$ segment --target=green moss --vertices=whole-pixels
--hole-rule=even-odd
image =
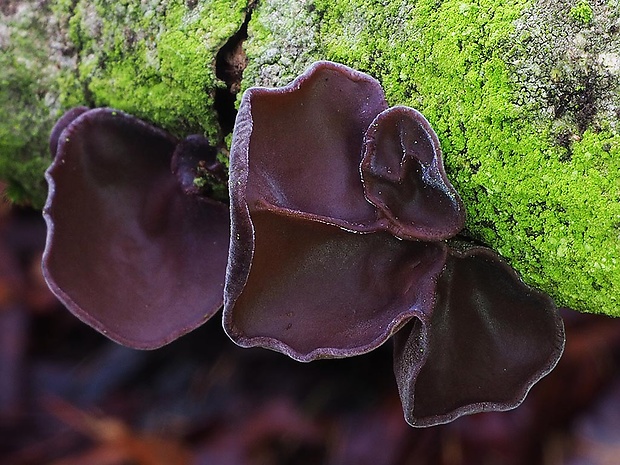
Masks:
[[[518,88],[514,83],[511,69],[505,60],[511,51],[509,47],[519,47],[514,38],[515,21],[531,3],[522,0],[496,1],[435,0],[371,2],[356,0],[337,1],[317,0],[317,8],[322,18],[320,40],[326,57],[368,72],[379,79],[384,86],[389,103],[411,105],[424,113],[439,134],[449,177],[461,194],[467,207],[467,234],[484,241],[504,255],[522,274],[526,281],[547,291],[561,304],[585,311],[620,315],[620,271],[616,258],[619,240],[620,198],[620,136],[610,128],[588,130],[567,148],[555,143],[552,119],[544,118],[527,105],[518,106]]]
[[[584,25],[587,25],[591,23],[593,19],[593,12],[592,8],[588,2],[584,0],[578,2],[575,6],[571,8],[570,12],[570,16],[576,21]]]
[[[79,78],[85,85],[92,104],[118,108],[153,122],[178,135],[185,135],[189,132],[205,132],[213,142],[221,139],[216,114],[213,108],[215,89],[225,85],[215,76],[215,57],[219,49],[240,26],[245,16],[246,2],[217,0],[199,2],[193,9],[186,6],[185,2],[175,0],[160,3],[156,8],[150,4],[126,0],[118,2],[100,1],[94,2],[79,1],[71,23],[71,35],[80,48]]]
[[[48,55],[45,24],[41,19],[42,11],[37,11],[30,5],[24,4],[18,14],[7,18],[0,13],[0,24],[7,26],[0,31],[0,106],[2,113],[0,120],[0,178],[9,184],[5,193],[11,200],[20,203],[29,203],[39,207],[43,205],[45,188],[43,173],[49,161],[47,145],[48,129],[59,113],[54,96],[54,67],[40,67]]]

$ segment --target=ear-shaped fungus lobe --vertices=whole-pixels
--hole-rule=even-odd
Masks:
[[[377,227],[377,210],[366,200],[359,176],[359,166],[362,155],[364,133],[375,117],[387,107],[383,92],[378,82],[369,76],[339,64],[328,62],[317,62],[288,86],[276,89],[252,88],[244,93],[236,118],[230,155],[231,243],[225,291],[224,322],[233,310],[236,300],[243,291],[251,266],[255,240],[251,212],[270,211],[276,214],[300,218],[307,218],[357,231],[374,231]]]
[[[171,136],[130,116],[106,108],[82,113],[61,132],[56,159],[47,173],[49,194],[44,213],[48,226],[48,237],[43,263],[44,275],[51,289],[76,316],[117,342],[137,348],[154,348],[167,343],[201,324],[220,308],[222,301],[229,232],[227,207],[223,204],[184,194],[170,167],[176,140]]]
[[[506,410],[515,407],[522,402],[530,387],[554,367],[562,353],[564,341],[563,324],[551,299],[546,295],[526,286],[514,271],[489,249],[476,247],[464,252],[450,251],[445,269],[438,280],[437,301],[430,320],[413,321],[395,335],[395,373],[407,421],[414,426],[427,426],[448,422],[462,415],[488,410]]]
[[[418,112],[411,108],[399,106],[390,108],[378,115],[367,131],[365,141],[365,153],[361,165],[361,173],[367,199],[378,208],[381,216],[387,219],[386,228],[393,234],[404,239],[440,240],[454,236],[462,229],[465,219],[464,209],[461,199],[446,177],[443,167],[439,142],[435,133],[425,118]]]
[[[251,153],[247,187],[245,200],[251,209],[267,209],[297,216],[309,217],[355,230],[369,230],[368,225],[376,222],[375,208],[366,201],[359,176],[359,165],[362,157],[364,133],[376,115],[387,107],[382,90],[378,82],[369,76],[338,64],[319,61],[288,86],[278,89],[254,88],[245,93],[237,118],[237,124],[251,121],[251,135],[243,143],[238,136],[234,143],[237,153],[230,156],[246,158],[241,152]]]
[[[441,244],[401,241],[384,232],[373,234],[352,234],[335,226],[299,218],[276,215],[270,212],[257,212],[252,215],[256,240],[251,270],[243,292],[235,304],[234,311],[225,313],[224,321],[228,334],[241,346],[260,346],[278,350],[297,360],[308,361],[319,358],[351,356],[370,351],[383,343],[408,319],[430,312],[435,281],[443,266],[446,252]]]
[[[373,78],[337,64],[320,61],[290,85],[280,89],[252,88],[244,95],[237,117],[231,150],[230,188],[232,237],[225,293],[224,326],[230,337],[242,346],[262,346],[281,351],[298,360],[307,361],[318,358],[351,356],[369,351],[386,341],[406,320],[429,310],[435,280],[444,263],[446,249],[440,244],[405,243],[384,232],[375,207],[365,198],[359,170],[364,147],[364,134],[375,117],[386,108],[382,88]],[[349,231],[370,232],[374,234],[353,234]]]

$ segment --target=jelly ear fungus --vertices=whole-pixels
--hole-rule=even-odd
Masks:
[[[412,240],[436,241],[452,237],[462,229],[465,219],[465,210],[459,196],[448,180],[443,167],[439,140],[426,119],[415,109],[397,105],[381,112],[373,121],[365,134],[363,157],[360,166],[361,180],[367,200],[376,207],[377,214],[384,222],[384,228],[396,237]]]
[[[51,133],[50,147],[54,160],[46,174],[50,190],[44,212],[48,232],[42,271],[50,288],[75,316],[119,343],[144,350],[159,347],[203,324],[224,304],[223,327],[232,340],[243,347],[259,346],[281,352],[299,361],[354,356],[373,350],[394,336],[394,370],[407,421],[415,427],[446,423],[464,414],[517,407],[532,385],[553,368],[563,351],[564,327],[552,299],[523,283],[515,271],[489,248],[470,246],[453,239],[465,223],[465,208],[444,170],[439,141],[427,120],[416,110],[401,106],[389,108],[379,83],[370,76],[333,62],[317,62],[288,86],[276,89],[250,88],[242,98],[233,134],[228,185],[230,206],[219,188],[226,179],[226,170],[204,136],[190,136],[182,140],[120,111],[79,107],[65,113]]]
[[[49,229],[43,260],[43,274],[50,288],[69,310],[82,320],[115,341],[134,348],[151,349],[166,344],[200,325],[221,308],[229,237],[228,205],[203,197],[185,194],[183,187],[188,182],[172,173],[171,164],[183,165],[172,158],[179,140],[169,134],[129,115],[114,110],[77,108],[67,113],[52,132],[51,142],[54,159],[46,174],[50,190],[43,214]]]
[[[232,236],[225,295],[224,326],[231,339],[243,346],[260,346],[280,351],[299,361],[358,355],[378,347],[410,318],[429,312],[435,280],[445,261],[446,251],[441,244],[429,241],[461,228],[464,217],[458,195],[438,168],[441,164],[438,142],[409,120],[413,113],[400,108],[389,111],[381,87],[375,79],[339,64],[319,61],[290,85],[279,89],[252,88],[245,93],[239,110],[231,150],[230,190]],[[431,210],[438,198],[447,198],[455,212],[443,216],[448,225],[408,230],[416,215],[387,218],[384,212],[395,203],[401,208],[404,202],[426,202]],[[389,207],[370,203],[359,171],[365,151],[372,193],[381,192],[383,179],[372,170],[393,162],[395,174],[401,172],[408,191],[400,197],[385,190]],[[412,125],[418,132],[403,151],[401,137]],[[402,241],[394,231],[407,231],[406,237],[415,236],[423,241]],[[402,132],[385,129],[395,119],[405,127]],[[419,139],[421,162],[408,160],[417,155],[413,149]],[[426,172],[421,176],[410,176],[422,166]]]
[[[465,219],[463,203],[445,175],[437,136],[426,119],[416,110],[405,107],[388,108],[381,88],[374,79],[337,63],[317,62],[291,84],[280,89],[250,88],[242,99],[232,141],[230,183],[232,235],[225,292],[224,329],[241,346],[258,346],[280,351],[300,361],[357,355],[374,349],[395,333],[395,372],[407,422],[418,427],[448,422],[463,414],[512,408],[520,403],[531,386],[558,362],[564,343],[563,326],[551,298],[526,286],[509,266],[490,249],[445,243],[462,229]]]
[[[491,250],[483,247],[472,247],[460,243],[458,249],[450,246],[445,266],[437,282],[434,308],[426,317],[411,322],[394,336],[394,369],[406,419],[412,426],[428,426],[449,422],[462,415],[493,410],[499,411],[514,408],[522,402],[530,388],[557,364],[564,348],[564,333],[563,324],[556,307],[550,297],[524,284],[516,272]]]

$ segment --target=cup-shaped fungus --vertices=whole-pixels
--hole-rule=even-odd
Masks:
[[[231,306],[230,299],[224,313],[224,323],[229,336],[241,346],[259,346],[278,350],[299,361],[309,361],[314,359],[353,356],[372,350],[384,342],[411,317],[429,312],[433,300],[434,284],[445,262],[445,249],[434,243],[400,241],[385,232],[370,234],[353,234],[333,225],[258,210],[252,211],[253,253],[249,276],[229,272],[227,286],[245,278],[242,291]],[[233,237],[232,243],[241,248],[243,243]]]
[[[451,237],[459,232],[464,222],[464,211],[460,198],[447,179],[442,162],[439,140],[426,119],[413,108],[398,106],[387,109],[377,116],[366,132],[363,157],[360,165],[361,179],[367,200],[376,207],[378,216],[385,219],[385,228],[395,236],[406,239],[439,240]]]
[[[521,402],[527,390],[556,364],[563,349],[563,326],[552,300],[524,285],[516,273],[489,249],[478,248],[462,253],[442,242],[458,233],[465,222],[463,203],[445,175],[437,136],[421,113],[406,107],[387,108],[382,89],[372,77],[338,64],[318,61],[291,84],[279,89],[251,88],[243,95],[233,136],[230,161],[231,239],[224,304],[224,328],[238,345],[271,348],[301,361],[361,354],[379,346],[400,329],[395,346],[395,371],[407,419],[413,426],[443,423],[468,412],[509,409]]]
[[[44,276],[51,290],[77,317],[117,342],[136,348],[149,349],[164,345],[200,325],[222,306],[229,235],[228,205],[196,194],[190,190],[189,163],[202,157],[210,166],[215,163],[214,154],[205,139],[194,136],[188,141],[180,142],[171,135],[127,114],[109,109],[88,110],[80,108],[69,111],[59,122],[49,138],[54,161],[46,173],[50,193],[43,213],[49,229],[43,261]]]
[[[232,142],[230,183],[232,234],[223,323],[229,335],[240,345],[270,347],[303,361],[326,357],[341,357],[364,353],[380,345],[413,316],[427,313],[432,307],[434,284],[445,262],[445,248],[438,243],[398,240],[403,237],[429,241],[451,236],[463,227],[464,215],[461,201],[444,174],[437,137],[421,114],[405,107],[388,109],[380,84],[369,76],[336,63],[318,62],[291,84],[281,89],[252,88],[245,93],[239,111]],[[437,212],[432,220],[424,223],[420,220],[427,210]],[[360,169],[369,180],[362,183]]]
[[[450,247],[445,267],[437,282],[435,306],[427,319],[414,320],[394,336],[394,370],[407,421],[414,426],[427,426],[448,422],[461,415],[491,410],[508,410],[520,404],[532,385],[551,371],[559,359],[564,345],[563,323],[553,302],[546,294],[526,286],[514,270],[489,249],[482,247],[471,247],[460,244],[459,250]]]

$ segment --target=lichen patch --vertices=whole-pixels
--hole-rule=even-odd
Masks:
[[[618,1],[587,0],[576,3],[571,0],[537,0],[515,23],[515,32],[511,43],[513,47],[507,60],[512,67],[514,81],[519,91],[519,104],[537,109],[543,118],[553,120],[558,133],[571,133],[579,135],[589,128],[598,129],[604,120],[616,128],[620,107],[620,10]]]
[[[285,0],[265,0],[257,3],[253,18],[248,27],[248,39],[244,45],[249,59],[248,66],[242,87],[246,88],[252,85],[275,86],[281,86],[286,84],[303,71],[314,61],[319,58],[319,53],[317,33],[318,28],[314,2],[310,0],[289,1]]]

